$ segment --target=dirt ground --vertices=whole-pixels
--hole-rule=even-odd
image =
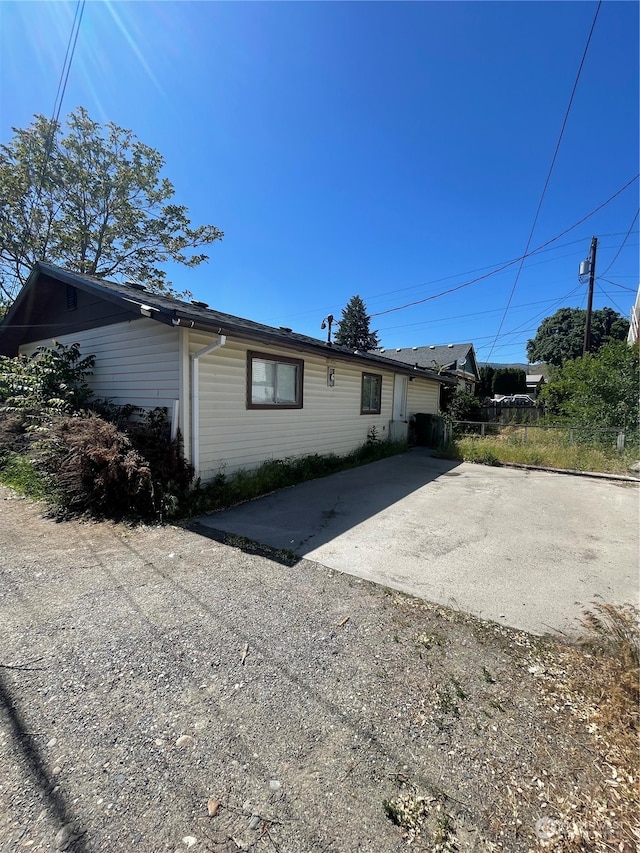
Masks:
[[[0,487],[0,851],[17,851],[279,851],[285,853],[387,853],[409,849],[424,851],[636,850],[620,813],[630,809],[622,760],[615,762],[590,697],[576,694],[569,667],[576,653],[555,643],[428,604],[307,561],[214,539],[211,531],[175,527],[133,528],[104,523],[56,522],[43,517],[41,508]]]

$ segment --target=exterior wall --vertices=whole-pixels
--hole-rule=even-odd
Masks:
[[[631,310],[630,319],[630,325],[627,340],[628,344],[631,345],[637,342],[639,338],[640,318],[640,285],[634,305]]]
[[[225,346],[199,359],[199,394],[200,474],[203,480],[209,479],[222,469],[228,473],[240,467],[255,467],[265,460],[292,457],[315,453],[347,453],[366,441],[368,432],[374,425],[380,438],[387,437],[392,414],[393,372],[372,366],[363,367],[346,363],[332,357],[305,353],[272,346],[252,345],[228,338]],[[303,409],[259,410],[246,408],[246,374],[248,349],[279,355],[298,357],[304,362]],[[360,415],[362,371],[382,374],[381,414],[377,415]],[[208,344],[212,338],[197,332],[189,332],[189,349],[191,354]],[[327,386],[327,370],[329,366],[335,368],[335,386]]]
[[[418,413],[435,414],[439,413],[439,406],[440,384],[435,381],[416,376],[408,385],[407,404],[407,414],[409,417]]]
[[[86,356],[92,354],[96,357],[93,375],[90,379],[90,385],[96,396],[109,399],[118,404],[131,404],[149,409],[166,406],[170,417],[174,401],[179,399],[179,339],[178,330],[146,318],[139,319],[56,336],[55,340],[64,344],[79,343],[82,355]],[[46,339],[24,345],[20,348],[20,352],[31,355],[39,345],[52,346],[52,339]]]

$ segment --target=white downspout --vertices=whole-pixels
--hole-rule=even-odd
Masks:
[[[199,350],[191,354],[192,380],[191,434],[191,463],[195,470],[195,476],[198,477],[200,473],[199,468],[199,374],[199,369],[198,362],[200,358],[219,348],[223,347],[226,342],[226,335],[220,335],[218,340]]]

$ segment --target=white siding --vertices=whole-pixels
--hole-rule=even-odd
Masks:
[[[379,438],[386,438],[392,413],[393,375],[391,371],[348,364],[329,356],[301,353],[276,347],[245,344],[228,338],[225,346],[200,359],[199,365],[200,423],[200,474],[205,481],[222,469],[228,473],[240,467],[253,467],[268,459],[293,457],[314,453],[348,453],[366,441],[368,431],[375,425]],[[300,358],[304,363],[303,409],[266,410],[246,409],[246,377],[248,349]],[[360,415],[362,371],[382,374],[381,415]],[[210,343],[210,337],[196,332],[190,332],[190,353]],[[327,386],[327,366],[335,367],[335,386]]]
[[[434,380],[430,380],[417,376],[408,385],[407,410],[407,415],[410,416],[419,413],[435,414],[439,413],[439,404],[440,384]]]
[[[90,385],[96,397],[109,399],[118,404],[131,404],[150,409],[157,407],[168,407],[170,416],[173,401],[179,398],[179,345],[178,330],[146,318],[99,327],[67,335],[56,336],[56,341],[67,345],[79,342],[82,356],[95,355],[94,373],[90,380]],[[21,348],[22,353],[32,354],[39,345],[52,346],[52,340],[43,340]]]

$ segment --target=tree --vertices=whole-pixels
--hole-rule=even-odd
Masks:
[[[490,365],[483,365],[480,369],[480,377],[479,381],[476,385],[475,394],[478,398],[482,399],[493,396],[493,382],[495,373],[495,369]]]
[[[498,394],[509,395],[521,393],[526,393],[526,374],[524,370],[517,368],[496,368],[493,378],[493,393]]]
[[[335,343],[355,350],[368,351],[380,346],[376,332],[370,332],[370,319],[366,312],[365,304],[359,296],[354,295],[342,312],[342,319],[339,323],[339,328],[335,335]]]
[[[193,268],[209,258],[193,250],[223,238],[223,233],[212,224],[192,228],[186,207],[171,203],[175,188],[167,178],[159,176],[165,161],[158,151],[140,142],[133,132],[109,122],[103,126],[92,120],[81,106],[68,116],[66,135],[59,137],[60,125],[37,114],[28,129],[16,129],[8,145],[0,145],[0,293],[3,302],[12,301],[37,260],[59,264],[67,269],[96,277],[136,280],[159,292],[172,292],[164,271],[158,265],[171,260]]]
[[[603,346],[598,353],[590,353],[577,359],[566,362],[564,366],[553,371],[551,379],[541,388],[541,397],[549,416],[569,418],[575,424],[606,428],[626,428],[631,431],[637,430],[639,418],[638,401],[638,378],[640,367],[638,343],[630,347],[624,342],[616,341]]]
[[[586,317],[586,310],[574,308],[563,308],[541,322],[535,337],[527,342],[527,354],[530,362],[542,361],[558,366],[569,360],[582,357]],[[612,309],[607,307],[592,312],[591,333],[591,352],[596,352],[604,345],[611,341],[626,339],[629,327],[628,321]]]
[[[466,420],[479,421],[481,412],[481,401],[461,385],[457,385],[454,387],[448,386],[442,386],[441,392],[441,406],[442,410],[449,419],[453,421]]]

